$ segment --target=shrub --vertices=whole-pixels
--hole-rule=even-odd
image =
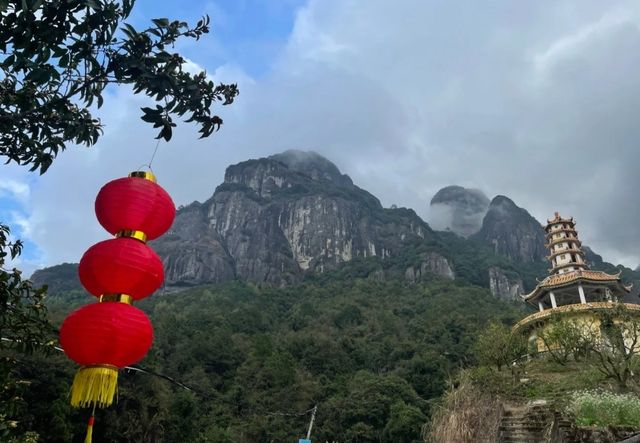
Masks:
[[[501,323],[493,322],[483,331],[479,334],[474,347],[475,355],[480,364],[487,366],[495,366],[500,371],[504,366],[508,367],[516,360],[520,357],[526,354],[526,342],[521,334],[512,332],[510,328]]]
[[[576,424],[583,426],[625,426],[640,427],[640,397],[632,394],[619,394],[603,391],[579,391],[572,394],[566,411],[575,417]]]
[[[499,397],[488,394],[473,384],[469,372],[463,370],[459,375],[457,386],[453,386],[443,395],[440,404],[436,406],[433,412],[431,421],[423,429],[423,437],[425,442],[432,443],[443,443],[447,442],[464,443],[469,443],[481,441],[497,441],[502,410]]]

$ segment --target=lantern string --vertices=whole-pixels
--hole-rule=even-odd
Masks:
[[[149,169],[149,170],[153,172],[152,165],[153,162],[158,151],[159,145],[161,141],[162,140],[158,140],[154,149],[151,157],[148,163],[141,164],[137,169],[138,170],[142,170],[143,167],[145,167]]]
[[[154,150],[150,160],[148,164],[149,169],[151,170],[151,166],[158,150],[161,139],[158,139]]]

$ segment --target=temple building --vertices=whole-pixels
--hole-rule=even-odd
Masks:
[[[545,229],[551,267],[548,276],[538,284],[532,292],[523,296],[525,301],[536,308],[537,312],[526,317],[514,326],[514,330],[528,334],[531,345],[541,351],[545,348],[542,340],[538,338],[539,332],[548,326],[550,318],[560,314],[564,317],[574,319],[591,320],[596,312],[611,309],[618,303],[623,303],[623,297],[631,291],[631,285],[627,286],[621,282],[619,273],[614,275],[599,271],[590,270],[581,247],[573,218],[562,218],[556,211],[554,219],[548,221]],[[635,304],[624,304],[629,310],[640,313],[640,306]]]

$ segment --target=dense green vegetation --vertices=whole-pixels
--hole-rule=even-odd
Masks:
[[[523,314],[516,307],[497,301],[484,289],[435,278],[413,286],[401,280],[381,282],[355,277],[347,266],[340,272],[283,289],[237,282],[157,295],[138,304],[152,316],[156,334],[154,347],[140,366],[180,381],[192,389],[187,390],[164,379],[141,373],[121,373],[118,405],[99,413],[94,434],[96,441],[230,442],[293,441],[304,434],[310,417],[308,409],[319,406],[313,434],[314,441],[407,442],[420,439],[421,427],[427,422],[434,399],[442,395],[447,379],[461,367],[475,362],[469,353],[477,334],[490,321],[510,323]],[[20,429],[39,432],[42,441],[81,441],[87,412],[72,411],[67,405],[67,393],[75,367],[61,355],[42,357],[21,358],[16,375],[32,383],[24,392],[24,404],[16,416]],[[49,296],[50,318],[59,322],[71,306],[91,300],[73,291]]]

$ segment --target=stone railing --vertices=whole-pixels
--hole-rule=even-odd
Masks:
[[[614,302],[589,302],[591,303],[566,305],[537,312],[526,317],[518,322],[513,328],[514,331],[518,331],[534,323],[540,322],[548,318],[557,314],[570,313],[592,312],[612,309],[620,305],[620,303]],[[624,307],[628,310],[638,314],[640,314],[640,305],[623,303]]]

